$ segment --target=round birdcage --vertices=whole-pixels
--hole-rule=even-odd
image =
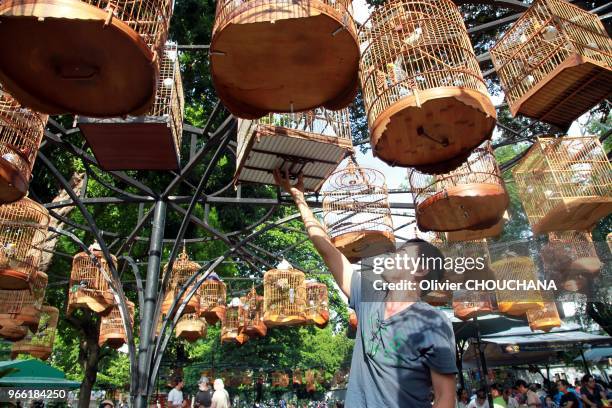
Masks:
[[[4,91],[0,84],[0,203],[10,203],[18,200],[25,196],[27,192],[35,159],[44,133],[44,129],[48,116],[30,110],[20,105],[14,98]]]
[[[127,336],[119,308],[115,303],[110,309],[107,315],[102,316],[101,320],[99,338],[98,342],[99,346],[103,346],[105,343],[109,348],[118,349],[122,346],[127,343]],[[134,303],[128,300],[127,303],[127,307],[130,321],[132,326],[134,325],[134,317],[135,307]]]
[[[69,287],[69,293],[67,311],[70,315],[75,308],[88,308],[97,313],[106,313],[114,303],[114,298],[109,286],[108,280],[111,276],[109,266],[102,252],[96,243],[89,248],[97,262],[94,262],[88,252],[80,252],[74,256],[72,266]],[[110,255],[115,269],[117,265],[117,261],[115,255]]]
[[[267,333],[267,327],[264,322],[263,317],[264,311],[263,313],[264,300],[263,296],[257,295],[254,285],[250,292],[245,297],[241,298],[242,306],[241,310],[243,323],[242,331],[250,337],[264,337]]]
[[[352,3],[347,0],[299,0],[288,2],[280,0],[247,1],[222,0],[218,2],[210,47],[211,72],[216,91],[226,107],[236,116],[248,119],[259,118],[269,112],[301,112],[321,106],[334,110],[348,106],[353,100],[357,90],[358,80],[359,49],[355,24],[352,17]],[[248,70],[241,69],[248,66]]]
[[[271,385],[272,387],[285,388],[289,386],[290,381],[289,374],[285,372],[281,371],[273,371],[272,374]]]
[[[408,170],[408,179],[413,195],[416,206],[416,216],[418,228],[423,231],[439,231],[478,230],[491,227],[498,223],[502,218],[509,202],[503,179],[492,149],[490,142],[486,142],[481,146],[475,149],[464,164],[452,172],[441,175],[429,175],[414,169]]]
[[[200,315],[204,317],[209,325],[213,325],[217,322],[223,320],[226,312],[226,284],[220,280],[216,279],[207,279],[200,285]]]
[[[184,247],[182,252],[175,261],[171,272],[167,272],[167,264],[163,272],[171,274],[169,286],[163,301],[161,310],[163,314],[168,314],[171,306],[182,287],[185,285],[189,278],[193,276],[201,267],[199,264],[190,260]],[[184,313],[199,313],[200,307],[200,294],[196,291],[186,304],[183,310]],[[184,292],[183,296],[179,302],[186,298],[186,294],[194,286],[195,282]]]
[[[532,309],[527,311],[526,314],[530,329],[533,331],[542,330],[540,331],[548,332],[556,327],[560,327],[562,323],[555,302],[550,301],[546,301],[541,309]]]
[[[460,290],[462,291],[453,291],[453,297],[452,304],[454,315],[457,318],[464,321],[469,320],[475,317],[489,314],[494,312],[495,309],[493,305],[494,294],[493,292]]]
[[[293,268],[285,261],[276,268],[268,271],[264,274],[264,323],[269,327],[282,325],[283,326],[301,325],[306,323],[305,306],[306,308],[306,295],[305,274]]]
[[[305,311],[307,322],[313,324],[322,329],[326,327],[329,322],[329,309],[328,288],[324,283],[316,282],[306,282],[306,307]]]
[[[354,159],[350,159],[347,166],[343,169],[333,173],[327,181],[323,193],[323,200],[324,222],[333,243],[351,262],[356,262],[363,258],[375,256],[395,249],[395,240],[391,215],[388,199],[388,193],[384,175],[378,170],[359,167]]]
[[[181,316],[175,327],[176,337],[182,338],[191,343],[201,338],[205,338],[207,333],[207,325],[205,319],[200,317],[198,313],[186,313]]]
[[[542,294],[538,289],[519,289],[515,290],[511,287],[496,291],[497,303],[499,312],[514,316],[523,316],[528,310],[535,309],[541,309],[544,305]],[[533,260],[526,256],[514,256],[510,253],[506,258],[498,260],[492,263],[491,267],[498,281],[507,283],[514,282],[537,282],[537,269]]]
[[[432,173],[448,172],[465,160],[470,151],[490,137],[495,126],[496,112],[490,99],[462,17],[456,5],[450,0],[391,0],[376,8],[359,32],[362,54],[360,65],[360,76],[374,154],[389,164],[415,168]]]
[[[1,333],[6,332],[14,340],[19,333],[23,333],[23,328],[36,332],[38,328],[41,312],[42,305],[44,300],[48,280],[48,276],[44,273],[39,271],[33,280],[32,289],[10,290],[0,290],[0,327],[5,328],[5,331],[0,331],[0,337],[3,337]],[[20,328],[10,331],[12,326],[19,326]]]
[[[0,206],[0,289],[18,290],[30,287],[33,279],[36,275],[42,256],[42,245],[47,236],[48,225],[50,220],[49,213],[43,206],[26,197],[13,203]]]
[[[303,382],[303,373],[301,369],[297,368],[293,370],[292,375],[292,384],[295,385],[301,385]]]
[[[239,298],[234,298],[227,306],[221,328],[221,343],[235,343],[241,345],[245,343],[249,338],[247,334],[243,332],[244,323],[243,316],[241,312],[243,306]]]
[[[312,369],[308,369],[310,370],[306,370],[305,375],[306,391],[309,392],[315,392],[316,390],[316,385],[320,380],[321,375],[319,371]]]
[[[37,111],[52,114],[71,113],[96,117],[115,117],[129,114],[140,115],[148,111],[154,99],[159,61],[167,33],[172,7],[171,0],[13,0],[0,3],[0,38],[12,38],[17,41],[5,41],[0,44],[0,80],[11,94],[23,104]]]
[[[15,358],[20,354],[28,354],[42,360],[46,360],[51,356],[59,318],[59,310],[51,306],[42,306],[38,330],[33,332],[29,331],[25,338],[12,344],[11,358]]]

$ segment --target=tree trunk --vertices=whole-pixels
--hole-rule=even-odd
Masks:
[[[100,356],[101,349],[98,344],[99,330],[99,320],[94,318],[93,313],[86,313],[83,319],[79,319],[81,335],[79,359],[81,363],[83,372],[83,379],[80,387],[78,408],[88,408],[90,403],[92,389],[97,379],[98,365],[101,355]]]

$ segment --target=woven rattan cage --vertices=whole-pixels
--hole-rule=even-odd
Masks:
[[[11,0],[0,3],[0,38],[11,38],[15,41],[3,41],[0,45],[0,80],[11,94],[23,104],[37,111],[51,114],[72,113],[96,117],[111,117],[132,114],[142,114],[149,110],[154,98],[160,54],[167,35],[172,5],[170,0]]]
[[[538,138],[522,160],[512,171],[524,209],[534,233],[538,234],[547,232],[576,230],[582,231],[591,229],[599,220],[612,212],[612,166],[598,138],[591,136],[579,136],[581,137]]]
[[[122,346],[127,343],[127,336],[119,308],[115,303],[110,309],[107,315],[101,317],[100,332],[98,342],[99,346],[106,344],[109,348],[118,349]],[[127,303],[127,307],[131,324],[133,327],[134,321],[134,312],[135,310],[134,303],[128,300]]]
[[[418,228],[422,231],[441,231],[478,230],[491,227],[500,222],[509,203],[503,179],[492,149],[490,142],[486,143],[474,150],[465,163],[455,170],[443,175],[429,175],[414,169],[409,170],[408,179],[414,198]]]
[[[51,306],[42,306],[39,327],[35,332],[29,331],[25,338],[12,344],[11,358],[15,358],[20,354],[28,354],[42,360],[47,360],[50,356],[52,351],[59,318],[59,310]]]
[[[598,16],[564,0],[537,0],[491,49],[490,53],[502,85],[512,114],[521,114],[565,128],[582,114],[608,97],[612,91],[612,41]]]
[[[321,373],[317,370],[313,369],[308,369],[310,370],[306,370],[305,375],[306,391],[309,392],[315,392],[317,383],[320,382]]]
[[[201,338],[205,338],[207,333],[207,325],[204,318],[200,317],[198,313],[188,313],[182,315],[176,325],[175,331],[178,338],[182,338],[189,342],[193,342]]]
[[[264,275],[264,323],[269,327],[281,325],[286,326],[306,324],[307,320],[305,313],[306,303],[306,295],[305,276],[302,272],[292,268],[288,263],[283,263],[276,269],[267,271]]]
[[[306,304],[305,313],[308,324],[313,324],[322,329],[328,325],[329,321],[329,298],[327,285],[320,282],[306,282]]]
[[[184,100],[177,47],[176,43],[167,43],[161,61],[156,93],[152,108],[142,116],[133,116],[103,119],[79,116],[78,125],[92,150],[100,167],[105,170],[175,170],[179,168],[179,163],[184,111]]]
[[[50,219],[48,211],[41,205],[26,197],[13,203],[0,206],[0,289],[22,289],[30,287],[42,257],[42,244],[46,238],[47,230]]]
[[[11,333],[8,337],[14,339],[15,335],[23,332],[23,327],[36,333],[39,323],[41,310],[45,294],[48,281],[48,276],[44,273],[39,271],[34,278],[30,289],[10,290],[0,290],[0,327],[4,330],[0,330],[0,337],[4,337],[2,333]],[[17,326],[22,327],[19,329],[10,329]]]
[[[514,316],[521,316],[531,309],[541,309],[544,305],[542,293],[536,289],[514,290],[510,287],[505,290],[496,290],[497,303],[499,312]],[[491,267],[497,280],[501,282],[520,282],[537,281],[537,269],[535,263],[531,258],[524,256],[509,256],[491,263]]]
[[[89,248],[98,263],[95,263],[87,252],[82,252],[75,255],[73,259],[71,274],[69,285],[69,291],[67,311],[70,315],[75,308],[88,308],[97,313],[106,313],[114,303],[114,298],[109,286],[107,279],[111,277],[109,266],[103,254],[95,244]],[[113,263],[116,268],[117,262],[116,257],[111,254]],[[96,265],[99,264],[100,268]]]
[[[301,369],[297,368],[293,370],[292,375],[292,383],[294,386],[299,385],[301,385],[303,382],[303,377],[304,375]]]
[[[240,120],[238,127],[237,163],[234,183],[248,183],[275,184],[273,170],[280,169],[294,178],[300,173],[303,175],[305,190],[316,191],[320,189],[325,180],[345,157],[353,152],[348,109],[333,111],[320,108],[308,112],[288,114],[270,114],[257,120]]]
[[[495,310],[493,304],[494,293],[483,291],[469,291],[463,290],[453,292],[453,297],[452,304],[454,315],[457,318],[464,321],[469,320],[475,317],[481,316],[492,313]]]
[[[320,106],[336,110],[347,106],[352,102],[357,91],[359,51],[355,24],[352,17],[352,5],[350,0],[279,0],[247,1],[218,0],[212,39],[210,46],[212,79],[216,90],[223,103],[234,115],[244,118],[258,118],[270,112],[300,112]]]
[[[548,332],[556,327],[560,327],[562,323],[555,302],[546,301],[542,309],[532,309],[527,311],[526,314],[530,329],[533,331],[541,330],[542,331]]]
[[[217,322],[223,320],[226,310],[226,286],[224,282],[214,279],[206,279],[200,287],[200,315],[206,318],[207,323],[213,325]]]
[[[244,323],[243,316],[241,312],[243,306],[239,298],[234,298],[227,306],[221,328],[221,343],[235,343],[240,345],[245,343],[250,337],[243,331]]]
[[[171,273],[169,284],[162,306],[161,310],[163,314],[168,314],[173,302],[182,288],[186,283],[201,267],[199,264],[190,260],[184,248],[182,253],[178,256],[174,264],[171,272],[167,272],[167,264],[164,269],[164,273]],[[184,313],[200,313],[200,293],[196,291],[186,304],[183,310]],[[179,302],[183,301],[186,297],[187,292],[194,286],[192,284],[183,295]]]
[[[388,192],[384,174],[375,169],[359,167],[351,157],[346,167],[332,174],[325,184],[323,191],[323,200],[324,222],[334,245],[352,262],[356,262],[364,258],[378,255],[395,250],[395,240],[391,215],[388,199]]]
[[[34,112],[22,106],[12,96],[5,92],[0,84],[0,203],[10,203],[18,200],[25,196],[28,190],[32,169],[42,138],[48,116]]]
[[[250,337],[264,337],[267,333],[267,328],[263,320],[263,315],[264,297],[257,294],[255,287],[253,287],[249,293],[244,297],[241,300],[243,306],[241,310],[243,323],[242,331]]]
[[[429,172],[446,172],[459,165],[472,150],[490,137],[495,125],[496,113],[488,93],[460,12],[452,0],[391,0],[376,8],[359,33],[362,52],[360,74],[373,149],[376,156],[390,164],[416,168]]]
[[[290,380],[289,374],[285,372],[279,371],[273,371],[271,377],[271,386],[274,387],[285,388],[289,386]]]
[[[598,257],[592,238],[588,232],[574,231],[567,231],[563,232],[552,232],[548,234],[548,243],[541,249],[541,256],[544,268],[548,279],[551,279],[558,283],[562,283],[562,287],[566,290],[574,292],[576,291],[588,293],[593,278],[598,275],[602,267],[602,263]]]

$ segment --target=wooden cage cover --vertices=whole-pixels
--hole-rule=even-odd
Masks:
[[[508,206],[509,202],[501,172],[496,161],[490,142],[486,142],[481,146],[475,149],[466,162],[455,170],[443,175],[430,175],[411,168],[408,173],[408,180],[413,193],[416,210],[417,225],[420,231],[445,231],[480,230],[493,227],[500,222]]]
[[[226,284],[220,280],[212,279],[207,279],[200,285],[200,315],[204,317],[209,325],[213,325],[219,321],[223,321],[226,311]]]
[[[50,220],[49,213],[43,206],[26,197],[18,201],[0,206],[0,289],[17,290],[31,287],[33,279],[36,275],[42,256],[42,245],[47,236],[48,225]]]
[[[497,304],[499,312],[514,316],[521,316],[531,309],[540,309],[544,307],[542,293],[538,290],[516,290],[506,289],[506,290],[496,290]],[[509,256],[491,263],[491,267],[498,281],[537,281],[537,269],[535,263],[531,258],[524,256]]]
[[[555,302],[546,301],[542,309],[531,309],[526,312],[527,319],[531,330],[536,331],[540,330],[543,331],[548,332],[556,327],[560,327],[562,323]]]
[[[375,169],[359,167],[352,157],[348,162],[346,167],[333,173],[326,182],[323,188],[323,220],[333,244],[353,263],[365,258],[374,256],[393,251],[395,247],[395,239],[391,214],[388,199],[388,192],[385,177],[383,173]]]
[[[306,306],[305,311],[307,322],[313,324],[322,329],[328,325],[329,321],[329,303],[328,288],[326,284],[319,282],[306,282]]]
[[[376,8],[359,32],[362,54],[360,65],[360,76],[374,155],[391,165],[417,168],[430,173],[448,172],[465,160],[470,151],[491,137],[495,124],[496,112],[488,93],[462,17],[456,5],[450,0],[391,0]]]
[[[176,337],[184,339],[189,342],[193,342],[201,338],[205,338],[207,333],[207,327],[205,319],[200,317],[198,313],[184,313],[180,318],[175,327]]]
[[[566,0],[537,0],[490,50],[492,60],[501,82],[512,115],[520,114],[552,124],[562,129],[568,128],[573,121],[612,94],[612,41],[598,15],[588,12]]]
[[[79,116],[78,125],[92,150],[100,167],[105,170],[175,170],[179,168],[184,110],[184,101],[177,46],[173,43],[167,43],[161,59],[155,99],[151,109],[142,116],[133,116],[103,119]]]
[[[131,114],[138,115],[147,112],[154,101],[159,60],[167,34],[172,7],[171,0],[19,0],[8,0],[0,3],[0,38],[14,39],[0,43],[0,80],[11,94],[24,105],[36,111],[51,114],[69,113],[97,117],[113,117]]]
[[[311,111],[300,113],[270,114],[257,120],[239,120],[238,129],[238,139],[236,172],[234,178],[235,183],[243,183],[276,184],[272,173],[276,169],[280,169],[295,178],[299,173],[303,174],[305,190],[318,191],[328,177],[345,157],[353,152],[348,109],[333,111],[320,108]]]
[[[267,327],[265,324],[263,319],[264,313],[263,309],[264,305],[264,297],[257,294],[255,287],[253,287],[249,293],[245,297],[241,298],[242,306],[241,310],[243,322],[242,331],[250,337],[264,337],[267,333]]]
[[[99,346],[107,345],[107,346],[116,350],[127,343],[127,336],[120,310],[117,304],[111,305],[111,308],[107,315],[101,317],[100,330],[98,342]],[[135,307],[134,303],[128,300],[127,302],[127,306],[130,322],[133,328],[134,320]]]
[[[524,157],[513,169],[513,174],[524,209],[534,233],[539,234],[557,231],[589,231],[599,220],[612,212],[612,166],[599,139],[595,136],[542,137],[538,138]]]
[[[75,308],[88,308],[94,312],[102,314],[108,312],[111,307],[114,303],[114,298],[109,286],[107,279],[110,279],[111,275],[109,267],[103,253],[95,243],[89,248],[96,260],[95,263],[87,252],[81,252],[75,255],[73,260],[69,285],[69,292],[67,311],[70,315]],[[116,269],[117,261],[115,255],[111,255],[113,264]]]
[[[211,72],[214,86],[224,105],[236,116],[247,119],[259,118],[270,112],[301,112],[321,106],[335,110],[348,106],[353,100],[357,92],[359,51],[355,24],[352,16],[352,3],[348,0],[299,0],[288,2],[280,0],[244,1],[218,0],[210,48]]]
[[[24,107],[10,95],[2,89],[0,84],[0,204],[11,203],[24,197],[27,193],[34,163],[44,133],[44,129],[48,116],[33,111]]]
[[[27,334],[27,330],[23,330],[24,328],[36,333],[38,329],[42,307],[48,282],[48,277],[45,273],[38,271],[33,281],[31,289],[9,290],[4,289],[0,290],[0,326],[6,330],[0,333],[1,338],[3,333],[9,333],[9,338],[14,340],[22,334]],[[21,328],[11,330],[10,328],[18,326]]]
[[[306,303],[306,296],[305,275],[300,271],[293,269],[288,265],[279,266],[284,269],[275,269],[267,271],[264,275],[264,321],[267,327],[278,326],[284,326],[301,325],[306,323],[306,317],[305,313]]]
[[[59,318],[59,310],[51,306],[42,306],[39,326],[36,331],[29,331],[25,338],[13,343],[11,351],[11,358],[15,359],[20,354],[28,354],[42,360],[46,360],[51,356]]]
[[[168,265],[165,266],[164,273],[170,273],[169,286],[163,301],[161,310],[163,314],[168,314],[173,303],[179,292],[187,282],[201,267],[199,264],[190,260],[185,248],[177,258],[174,263],[171,271],[167,271]],[[200,313],[200,292],[196,291],[186,304],[183,310],[184,313]],[[187,292],[194,287],[195,282],[184,292],[179,302],[182,302],[186,297]]]
[[[226,308],[224,318],[221,327],[221,343],[235,343],[241,345],[245,343],[250,338],[242,329],[244,326],[243,316],[241,312],[243,306],[239,299],[235,298]]]

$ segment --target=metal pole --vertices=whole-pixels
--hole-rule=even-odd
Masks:
[[[580,352],[585,372],[585,374],[591,374],[590,371],[587,361],[584,355],[583,347],[581,345]]]
[[[161,200],[156,202],[154,211],[150,244],[144,300],[144,306],[140,318],[140,340],[138,352],[138,387],[135,404],[135,408],[146,408],[147,404],[147,389],[149,361],[153,359],[152,353],[154,349],[154,341],[153,331],[155,327],[154,315],[156,308],[161,259],[165,224],[166,211],[167,203]]]
[[[482,346],[481,337],[477,316],[474,316],[473,320],[475,324],[476,332],[476,345],[480,360],[482,369],[481,378],[482,376],[482,384],[487,397],[489,407],[493,407],[493,399],[490,390],[488,382],[488,370],[484,351],[481,346]]]

